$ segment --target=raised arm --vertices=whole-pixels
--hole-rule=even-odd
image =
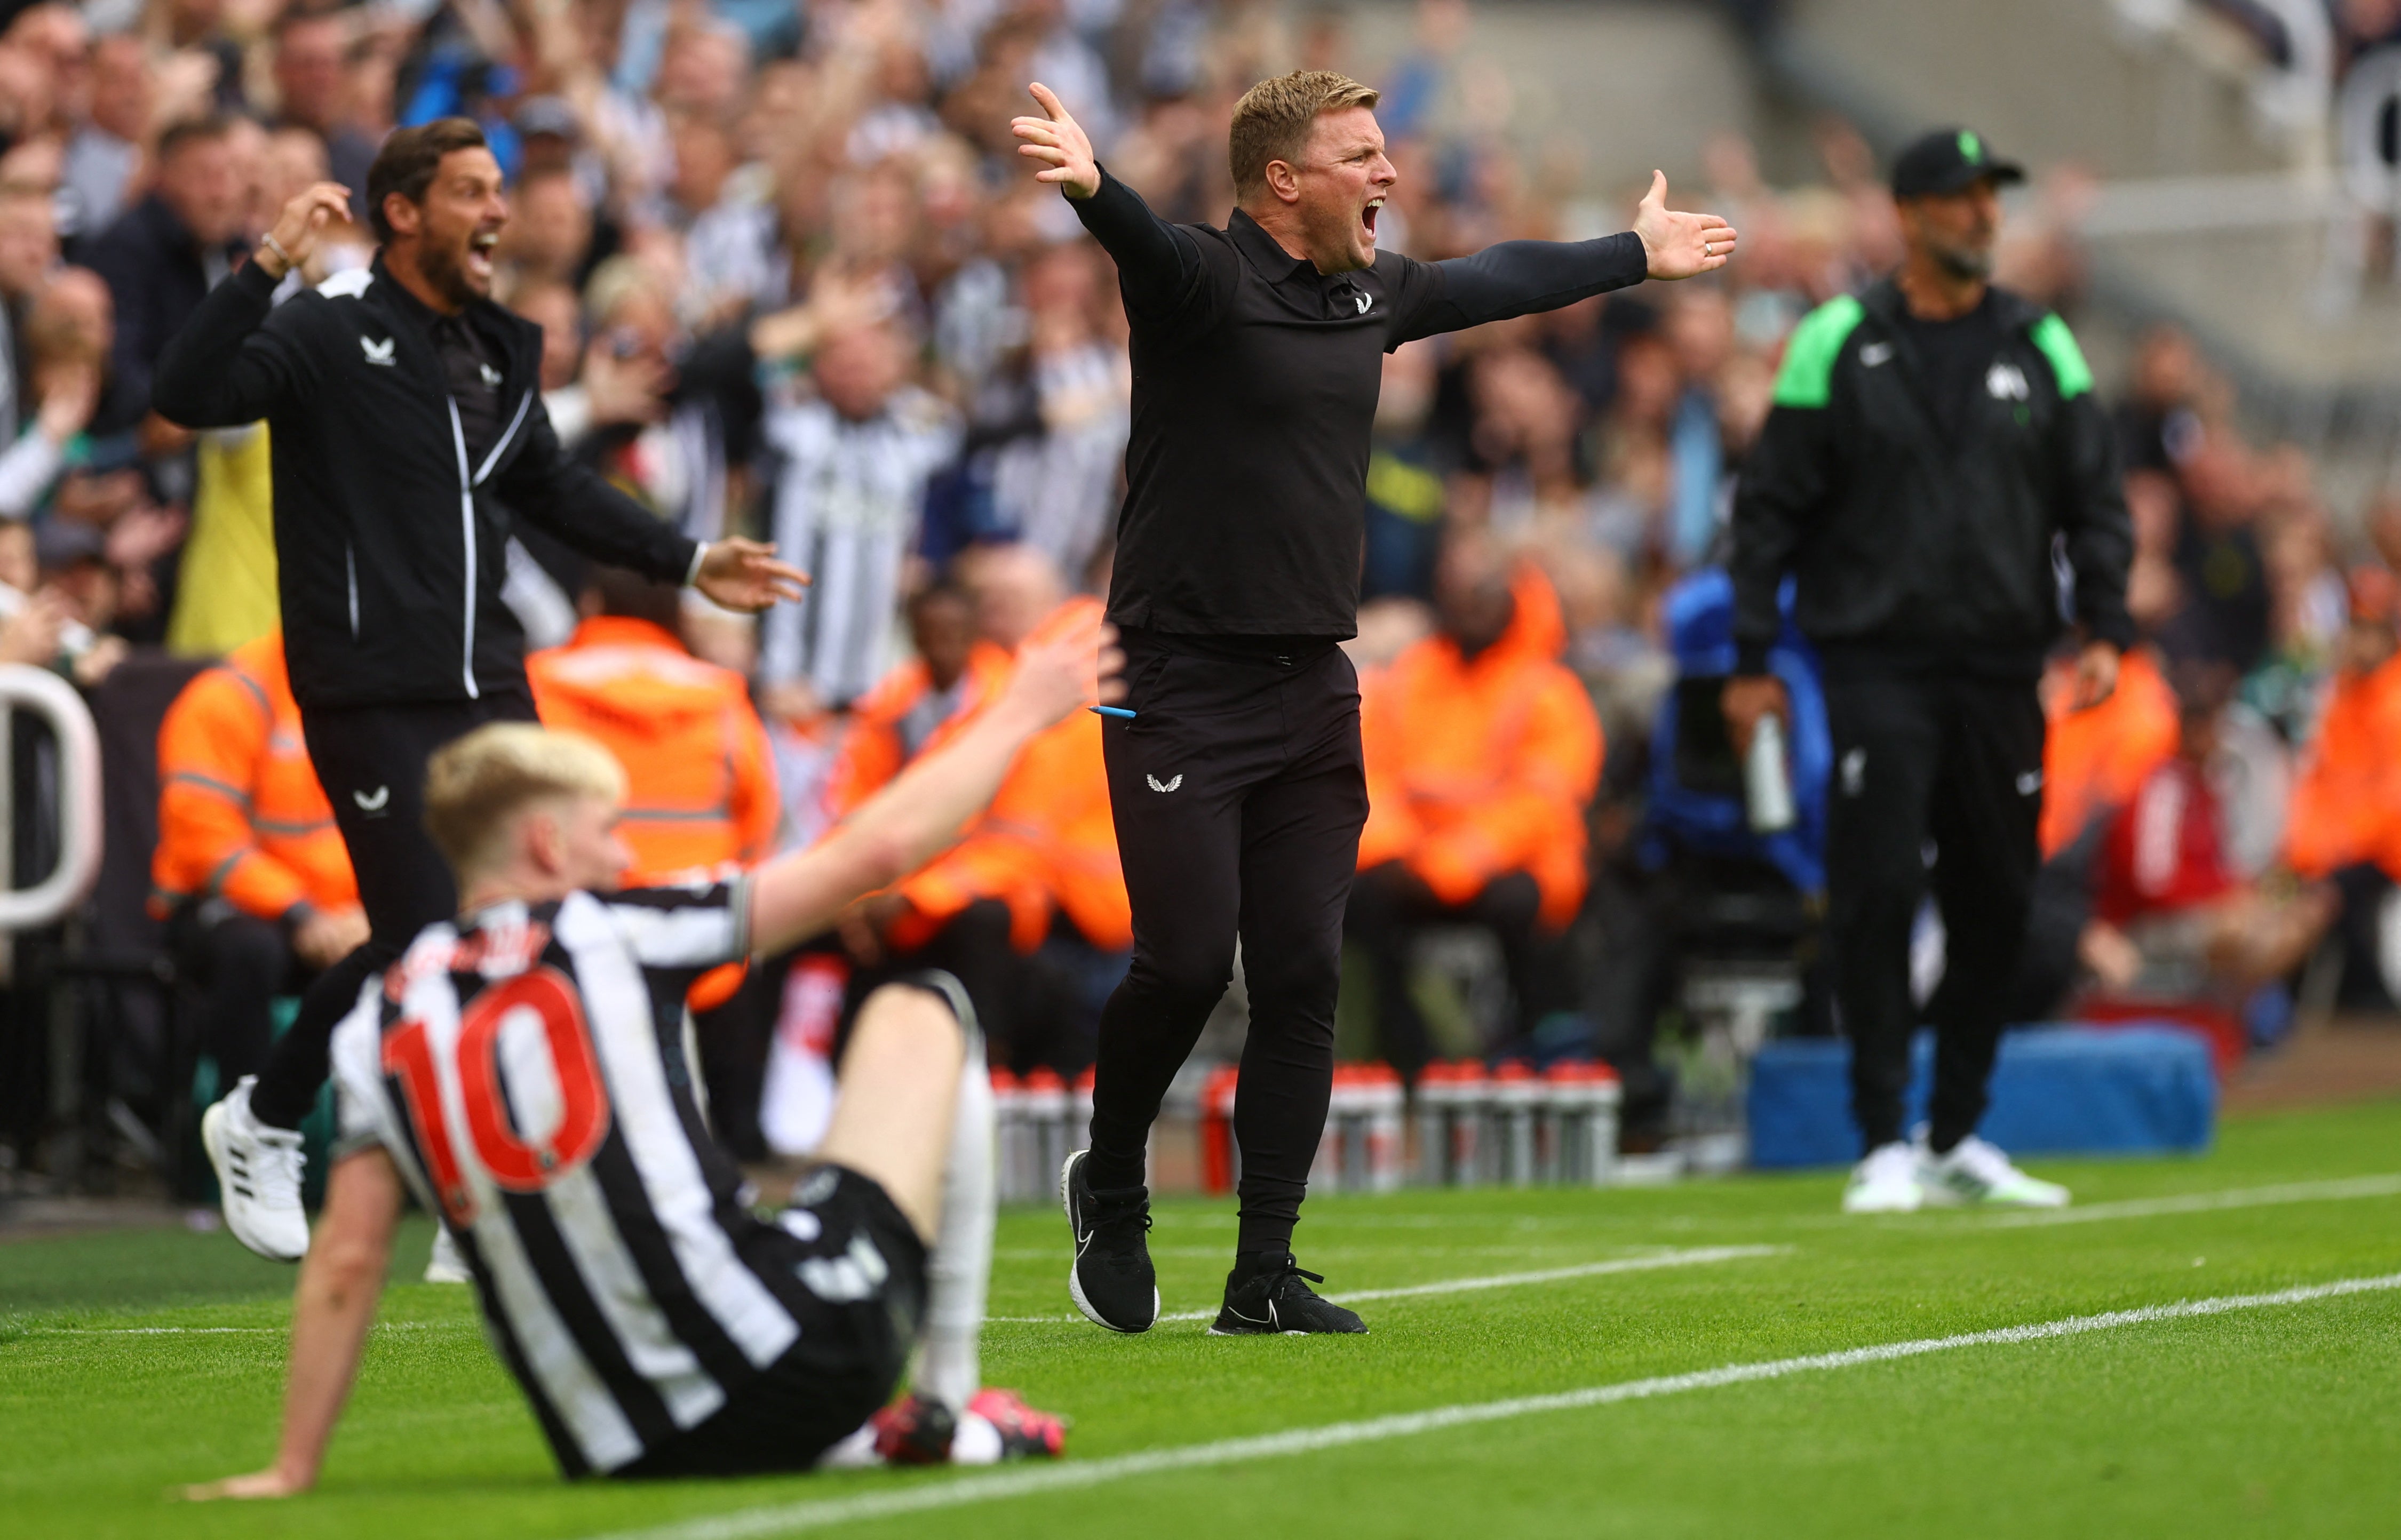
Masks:
[[[369,1149],[338,1161],[330,1171],[325,1206],[297,1283],[281,1438],[275,1462],[264,1470],[185,1489],[190,1499],[282,1497],[314,1487],[327,1446],[353,1383],[390,1261],[391,1238],[403,1208],[404,1192],[398,1171],[382,1149]]]
[[[1045,164],[1036,180],[1059,185],[1082,224],[1114,259],[1130,315],[1150,322],[1173,323],[1207,301],[1202,253],[1191,236],[1159,217],[1134,191],[1100,168],[1086,133],[1048,88],[1036,82],[1029,89],[1047,116],[1017,117],[1011,124],[1022,155]]]
[[[1654,182],[1639,206],[1632,230],[1583,242],[1506,241],[1467,256],[1434,264],[1443,281],[1433,302],[1396,329],[1395,343],[1559,307],[1648,279],[1676,280],[1720,268],[1731,258],[1737,238],[1735,229],[1719,216],[1667,211],[1665,173],[1654,171]]]
[[[769,862],[752,878],[751,950],[768,956],[820,931],[854,900],[901,879],[954,843],[965,824],[987,805],[1027,741],[1077,709],[1121,694],[1113,633],[1095,614],[1050,641],[1030,641],[1021,648],[1008,685],[997,701],[950,743],[921,757],[866,802],[818,846]]]
[[[300,384],[302,369],[285,339],[264,326],[272,309],[272,294],[291,266],[305,262],[329,221],[347,218],[349,192],[338,184],[321,182],[289,200],[254,258],[207,294],[181,331],[159,352],[150,381],[149,404],[167,419],[190,429],[240,426],[265,416],[282,397]]]

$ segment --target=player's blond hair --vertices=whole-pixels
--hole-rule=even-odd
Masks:
[[[1354,79],[1330,71],[1297,71],[1255,83],[1235,105],[1228,142],[1229,167],[1238,200],[1246,200],[1265,188],[1267,166],[1275,159],[1293,162],[1303,149],[1316,119],[1324,114],[1357,107],[1375,108],[1380,92]]]
[[[519,814],[535,803],[588,797],[621,802],[626,792],[625,772],[606,748],[588,737],[525,723],[487,723],[445,746],[430,758],[426,780],[424,823],[430,836],[461,879],[500,859],[499,840]]]

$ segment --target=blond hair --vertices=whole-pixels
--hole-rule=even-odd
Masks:
[[[437,751],[428,762],[424,821],[429,835],[461,879],[497,861],[499,838],[519,814],[536,802],[588,797],[621,802],[627,787],[624,770],[607,749],[588,737],[525,723],[502,722],[480,727]]]
[[[1246,200],[1266,187],[1266,169],[1272,160],[1294,161],[1303,149],[1316,119],[1324,114],[1357,107],[1374,108],[1380,98],[1378,90],[1342,75],[1326,71],[1298,71],[1257,82],[1241,98],[1234,110],[1228,142],[1229,167],[1238,200]]]

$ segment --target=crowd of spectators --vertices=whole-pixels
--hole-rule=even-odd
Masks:
[[[770,537],[816,584],[761,621],[657,595],[523,532],[510,553],[510,596],[533,645],[596,655],[535,666],[544,701],[608,734],[630,690],[676,718],[673,732],[613,724],[627,758],[690,756],[726,722],[721,783],[633,779],[661,829],[705,807],[723,818],[726,859],[806,840],[986,697],[1018,640],[1105,586],[1132,388],[1125,323],[1108,261],[1015,157],[1007,124],[1039,78],[1088,125],[1111,169],[1170,218],[1221,223],[1232,203],[1223,148],[1232,102],[1254,79],[1293,66],[1345,67],[1375,82],[1400,180],[1379,240],[1430,260],[1513,238],[1576,238],[1624,228],[1636,189],[1586,187],[1572,157],[1527,151],[1461,87],[1465,0],[1428,0],[1400,58],[1359,59],[1341,13],[1227,0],[410,0],[326,7],[296,0],[0,0],[0,598],[12,616],[0,654],[62,658],[93,684],[130,647],[238,660],[278,624],[264,429],[189,434],[149,412],[146,382],[160,348],[296,190],[330,174],[358,192],[377,142],[395,126],[459,114],[481,123],[512,181],[496,298],[544,326],[544,400],[564,443],[690,535]],[[1783,338],[1808,308],[1891,267],[1900,239],[1878,165],[1856,131],[1827,121],[1806,185],[1771,188],[1740,137],[1709,139],[1689,202],[1739,226],[1743,256],[1717,280],[1631,292],[1401,348],[1387,360],[1371,465],[1361,637],[1376,808],[1353,923],[1388,1053],[1408,1066],[1447,1049],[1409,1000],[1408,942],[1426,923],[1465,920],[1497,933],[1515,1000],[1468,1049],[1612,1043],[1604,914],[1640,883],[1639,835],[1653,713],[1674,678],[1662,606],[1721,545],[1732,480],[1766,412]],[[2050,1011],[2077,988],[2134,988],[2169,943],[2142,916],[2188,904],[2265,906],[2285,944],[2265,947],[2247,918],[2185,930],[2184,951],[2250,996],[2290,971],[2322,928],[2374,910],[2379,869],[2401,870],[2401,835],[2377,824],[2401,756],[2389,560],[2401,561],[2401,502],[2369,511],[2375,546],[2351,550],[2298,450],[2246,443],[2230,388],[2176,333],[2147,338],[2120,406],[2146,650],[2115,708],[2153,713],[2144,732],[2106,735],[2084,781],[2054,769],[2052,847],[2080,853]],[[931,956],[980,983],[1007,1062],[1073,1073],[1129,937],[1091,722],[1062,729],[958,856],[862,909],[823,946],[859,975]],[[2072,313],[2081,277],[2062,173],[2012,208],[1999,280]],[[727,984],[744,1100],[781,1019],[816,1008],[773,978]],[[2209,879],[2161,879],[2161,827],[2207,807]],[[304,277],[318,281],[372,257],[363,217]],[[235,896],[203,862],[160,902]],[[2186,788],[2171,813],[2146,811],[2161,776]]]

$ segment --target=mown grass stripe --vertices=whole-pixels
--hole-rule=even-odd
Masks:
[[[1421,1284],[1330,1294],[1326,1297],[1343,1304],[1567,1281],[1579,1278],[1788,1254],[1794,1248],[1788,1246],[1748,1245],[1688,1248],[1529,1272],[1473,1276]],[[990,1321],[1006,1324],[1081,1324],[1082,1316],[1064,1314],[1035,1316],[991,1316]],[[1167,1313],[1158,1318],[1164,1323],[1216,1318],[1216,1310]]]
[[[2401,1288],[2401,1272],[2259,1293],[2187,1301],[1928,1339],[1919,1339],[1596,1386],[1555,1394],[1483,1402],[1043,1466],[1025,1466],[847,1497],[764,1506],[599,1536],[594,1540],[740,1540],[1093,1486],[1138,1476],[1279,1458],[1526,1416],[1571,1411],[1890,1361],[1975,1346],[2015,1345],[2169,1320],[2202,1317]]]
[[[2251,1207],[2401,1195],[2401,1172],[2352,1178],[2168,1195],[2049,1210],[2014,1212],[1987,1217],[1984,1222],[1988,1228],[2022,1228],[2207,1212]]]

